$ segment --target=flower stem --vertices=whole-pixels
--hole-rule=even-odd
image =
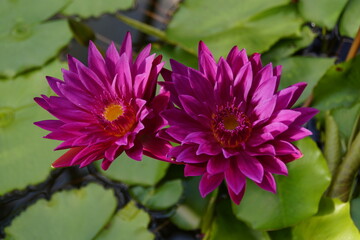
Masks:
[[[142,32],[152,36],[156,37],[165,42],[171,45],[177,46],[189,53],[196,56],[198,54],[194,50],[185,46],[179,42],[169,39],[164,31],[162,31],[154,27],[149,25],[142,22],[118,13],[118,14],[115,15],[118,19],[129,25]]]
[[[353,42],[346,58],[346,61],[353,59],[355,57],[360,46],[360,26],[357,33],[357,34]]]
[[[212,192],[211,195],[210,199],[207,205],[207,208],[201,222],[201,232],[205,234],[211,226],[213,219],[215,205],[218,194],[218,188]]]
[[[335,197],[340,199],[345,202],[349,200],[353,183],[356,175],[360,166],[360,133],[358,133],[351,145],[342,162],[337,170],[336,174],[334,177],[333,182],[329,190],[329,194],[331,197]]]
[[[331,114],[329,110],[325,114],[325,134],[324,151],[324,155],[327,161],[332,176],[334,176],[335,172],[339,165],[341,160],[341,147],[340,136],[338,126],[334,118]]]

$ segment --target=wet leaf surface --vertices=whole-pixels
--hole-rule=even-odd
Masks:
[[[269,1],[253,1],[249,0],[245,1],[228,0],[227,5],[215,0],[209,1],[203,0],[201,1],[189,1],[183,3],[166,30],[166,33],[169,39],[180,43],[189,48],[193,49],[197,53],[197,45],[200,40],[204,41],[212,51],[215,57],[226,56],[229,51],[234,45],[238,45],[242,48],[246,48],[248,54],[266,51],[276,42],[281,38],[293,35],[299,33],[302,22],[297,13],[294,5],[283,5],[289,2],[283,0]],[[194,23],[196,23],[196,30],[194,30]]]
[[[80,189],[59,192],[53,195],[49,201],[42,199],[38,201],[23,212],[19,217],[15,218],[11,225],[5,229],[6,235],[6,239],[44,239],[48,240],[55,239],[93,239],[103,226],[104,227],[116,208],[116,200],[112,190],[107,190],[97,184],[90,184]]]
[[[273,230],[291,226],[311,216],[317,212],[320,199],[330,182],[330,175],[324,158],[314,142],[309,137],[308,138],[298,141],[297,145],[304,155],[304,157],[288,164],[289,176],[276,176],[275,178],[277,185],[277,193],[275,194],[265,191],[250,181],[248,181],[247,188],[243,199],[240,205],[233,204],[233,211],[238,218],[246,222],[252,227],[256,229]]]
[[[119,10],[125,10],[133,6],[134,2],[133,0],[104,0],[100,1],[96,0],[71,0],[71,3],[62,11],[66,15],[77,15],[81,17],[81,18],[98,17],[103,14],[108,13],[114,13]]]

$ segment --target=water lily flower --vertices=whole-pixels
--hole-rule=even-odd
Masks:
[[[123,42],[119,52],[113,42],[108,48],[104,58],[94,44],[90,42],[88,53],[88,67],[69,55],[68,60],[69,70],[62,69],[64,81],[51,77],[47,77],[48,83],[57,96],[44,96],[35,98],[36,102],[54,116],[58,120],[47,120],[34,123],[38,126],[51,132],[45,138],[63,141],[55,150],[70,149],[52,164],[53,167],[63,167],[75,165],[85,166],[97,160],[103,159],[101,167],[106,170],[116,158],[124,152],[130,157],[136,160],[141,160],[143,154],[166,161],[166,154],[172,146],[166,141],[155,136],[166,123],[159,113],[168,106],[169,93],[163,90],[155,96],[158,75],[164,64],[161,60],[161,56],[150,55],[151,45],[146,46],[133,62],[131,36],[128,32]]]
[[[246,179],[250,179],[263,189],[276,193],[276,185],[273,174],[288,175],[286,163],[302,157],[302,152],[290,142],[302,139],[312,133],[302,126],[319,111],[312,108],[291,108],[304,90],[306,83],[298,83],[282,90],[278,91],[281,72],[281,66],[273,67],[271,63],[265,66],[261,64],[260,54],[255,54],[248,58],[245,50],[239,50],[236,46],[231,50],[226,59],[221,58],[217,63],[205,43],[199,42],[199,70],[185,66],[175,61],[171,61],[172,72],[163,69],[164,87],[172,93],[170,98],[173,103],[173,108],[165,110],[162,114],[171,126],[160,133],[163,138],[180,144],[169,151],[169,155],[174,161],[185,164],[184,172],[185,176],[202,176],[199,185],[199,191],[203,197],[211,192],[225,180],[230,198],[238,205],[244,194],[246,186]]]

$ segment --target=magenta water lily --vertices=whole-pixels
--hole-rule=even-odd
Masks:
[[[273,67],[271,63],[263,67],[259,54],[255,54],[248,58],[245,50],[239,50],[236,46],[231,50],[226,59],[222,58],[216,63],[211,53],[204,43],[200,42],[199,47],[199,70],[192,69],[175,61],[171,61],[172,72],[163,70],[165,88],[171,92],[171,100],[174,106],[162,113],[171,126],[160,133],[165,139],[181,144],[170,150],[169,154],[176,162],[185,164],[185,176],[202,176],[199,187],[200,192],[203,197],[210,193],[225,180],[230,197],[236,204],[240,203],[245,191],[247,178],[253,181],[262,188],[271,192],[276,192],[276,185],[273,174],[288,175],[286,163],[290,162],[301,157],[302,153],[291,142],[301,139],[312,133],[302,126],[319,111],[312,108],[291,108],[304,90],[306,83],[297,83],[285,89],[278,91],[281,72],[281,66]]]
[[[157,138],[156,133],[166,124],[159,113],[168,106],[169,93],[162,90],[155,96],[158,75],[164,64],[161,60],[161,56],[150,55],[151,45],[146,46],[133,62],[132,55],[132,43],[131,36],[128,32],[123,42],[119,52],[113,43],[107,50],[105,58],[100,54],[94,44],[90,42],[88,61],[88,67],[73,57],[68,57],[69,70],[63,70],[64,81],[51,77],[47,77],[50,86],[58,96],[35,98],[36,102],[58,119],[41,121],[34,123],[44,129],[51,131],[46,138],[64,141],[54,150],[69,149],[66,153],[53,163],[52,167],[62,167],[76,165],[83,167],[96,160],[103,159],[102,168],[107,169],[114,159],[124,152],[130,157],[136,160],[141,160],[143,154],[162,160],[166,160],[166,155],[171,146],[167,141]]]

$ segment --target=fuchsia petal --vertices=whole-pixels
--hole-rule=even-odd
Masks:
[[[199,43],[198,53],[199,57],[199,71],[205,74],[208,80],[213,83],[215,82],[216,75],[216,71],[217,65],[211,53],[205,44],[201,41]]]
[[[280,80],[282,71],[282,67],[280,64],[279,66],[275,66],[273,69],[274,76],[277,78],[276,83],[275,91],[277,91],[280,83]]]
[[[199,188],[200,193],[202,197],[204,197],[211,192],[220,185],[224,178],[223,174],[209,175],[211,174],[205,173],[201,179],[200,181]]]
[[[254,181],[254,182],[258,182],[258,183],[262,181],[264,173],[264,170],[262,164],[254,157],[250,156],[245,153],[241,154],[236,157],[237,166],[242,173],[247,177]]]
[[[111,161],[115,160],[116,156],[117,158],[117,153],[120,148],[120,146],[118,145],[114,144],[108,148],[105,152],[105,158]]]
[[[261,55],[258,53],[254,53],[249,59],[250,62],[252,66],[252,68],[255,73],[259,72],[262,68]]]
[[[89,68],[93,71],[100,77],[104,79],[108,76],[107,75],[105,61],[101,54],[98,50],[95,45],[91,40],[89,43],[88,58],[88,60]]]
[[[218,103],[222,104],[226,103],[233,93],[232,92],[230,87],[232,83],[233,79],[233,75],[230,67],[226,61],[222,58],[220,58],[218,69],[216,77],[216,81],[214,89],[215,101]]]
[[[226,169],[225,174],[225,178],[229,189],[230,188],[235,194],[239,194],[244,187],[246,183],[246,179],[245,177],[239,169],[235,162],[233,160],[230,164],[230,167]]]
[[[62,121],[56,120],[45,120],[37,122],[34,123],[35,125],[40,127],[46,130],[51,131],[57,130],[59,128],[64,124]]]
[[[59,88],[59,85],[61,85],[65,82],[63,81],[62,81],[56,78],[48,76],[46,76],[46,80],[47,78],[48,83],[51,88],[57,95],[62,96],[62,94]]]
[[[280,91],[277,93],[278,97],[278,100],[276,108],[277,109],[289,108],[297,101],[301,94],[304,90],[307,85],[308,84],[304,82],[300,82],[293,85]]]
[[[198,176],[203,175],[206,171],[206,164],[186,164],[184,168],[184,176],[188,177],[189,176]]]
[[[319,110],[312,108],[295,108],[297,109],[293,109],[293,110],[298,112],[302,114],[293,122],[298,125],[302,125],[304,124],[316,115],[319,111]]]
[[[263,127],[262,131],[265,133],[270,133],[273,137],[274,138],[280,134],[284,132],[289,129],[288,125],[285,124],[280,122],[273,122]]]
[[[254,108],[252,118],[257,121],[260,121],[268,119],[272,116],[274,110],[276,105],[276,96],[273,96],[273,97],[261,103]],[[255,122],[254,124],[256,124]]]
[[[124,54],[127,56],[127,60],[132,66],[132,38],[130,32],[127,32],[125,36],[119,52],[119,54],[120,56]]]
[[[239,205],[244,195],[246,187],[246,186],[245,184],[241,191],[237,194],[236,194],[232,191],[230,187],[228,187],[228,191],[231,199],[235,204]]]
[[[48,97],[44,95],[34,99],[39,105],[60,120],[41,121],[34,124],[47,130],[52,131],[45,137],[63,141],[55,150],[71,148],[68,152],[54,162],[53,167],[62,167],[76,165],[83,167],[99,159],[103,159],[102,168],[107,169],[114,160],[125,150],[130,157],[136,160],[141,160],[143,154],[149,155],[154,158],[167,161],[167,154],[171,147],[169,142],[158,137],[158,131],[168,123],[159,113],[170,107],[169,100],[169,94],[162,90],[158,97],[155,96],[158,75],[164,64],[161,60],[161,56],[150,55],[150,45],[144,48],[133,64],[131,35],[127,33],[118,53],[114,43],[107,48],[105,59],[96,47],[94,43],[90,42],[88,50],[88,67],[75,58],[68,56],[69,70],[62,70],[64,81],[51,77],[47,77],[49,85],[58,96]]]
[[[214,156],[210,158],[207,165],[206,170],[209,174],[217,174],[226,171],[229,166],[230,160],[219,155],[218,156]]]
[[[176,161],[185,165],[185,175],[190,176],[203,175],[200,184],[200,192],[203,197],[213,190],[225,179],[230,197],[236,204],[240,203],[245,191],[246,177],[266,190],[276,193],[276,185],[272,174],[288,175],[286,163],[294,160],[302,156],[301,152],[289,142],[305,137],[311,133],[301,126],[318,112],[310,108],[289,109],[299,98],[307,83],[298,83],[278,92],[282,69],[280,65],[273,67],[271,63],[263,67],[260,56],[257,52],[248,59],[245,49],[240,51],[237,46],[233,47],[225,60],[222,56],[217,64],[210,51],[204,43],[199,42],[199,70],[195,70],[175,61],[171,61],[172,71],[163,71],[165,82],[161,85],[171,93],[170,100],[173,104],[173,109],[165,111],[162,115],[167,121],[170,126],[161,135],[168,140],[172,140],[182,145],[171,149],[169,155],[175,157]]]
[[[137,161],[141,161],[142,159],[143,151],[143,147],[141,143],[142,142],[136,142],[134,146],[134,147],[125,150],[126,154],[131,158]]]
[[[65,167],[70,166],[70,163],[73,158],[82,150],[83,150],[83,147],[74,147],[76,148],[72,148],[69,150],[59,158],[52,164],[52,167],[56,167],[54,168],[61,167]]]
[[[309,130],[303,127],[292,127],[285,132],[278,137],[286,141],[296,141],[304,138],[308,136],[312,135],[312,132]]]
[[[144,149],[144,154],[150,157],[161,160],[171,162],[171,161],[167,156],[168,153],[172,147],[167,140],[160,139],[157,137],[151,137],[153,138],[148,138],[147,141],[143,142]]]
[[[285,155],[293,153],[299,151],[297,147],[296,147],[292,144],[286,141],[285,141],[279,140],[281,141],[277,141],[273,144],[276,150],[275,150],[277,155]]]
[[[234,80],[234,96],[241,96],[242,101],[243,100],[247,100],[248,99],[248,95],[252,85],[253,75],[252,69],[250,63],[246,63],[239,71]]]
[[[110,74],[110,78],[113,79],[116,74],[116,67],[118,60],[119,62],[120,57],[118,52],[116,48],[114,43],[112,42],[106,52],[106,57],[105,62],[106,60],[106,66]]]
[[[265,190],[270,191],[268,192],[276,193],[276,183],[274,177],[269,172],[265,172],[264,174],[263,181],[260,183],[255,183],[259,186]]]
[[[267,156],[263,156],[262,158],[261,156],[261,163],[265,171],[267,171],[274,174],[287,175],[288,175],[288,171],[286,166],[285,163],[276,157]]]

